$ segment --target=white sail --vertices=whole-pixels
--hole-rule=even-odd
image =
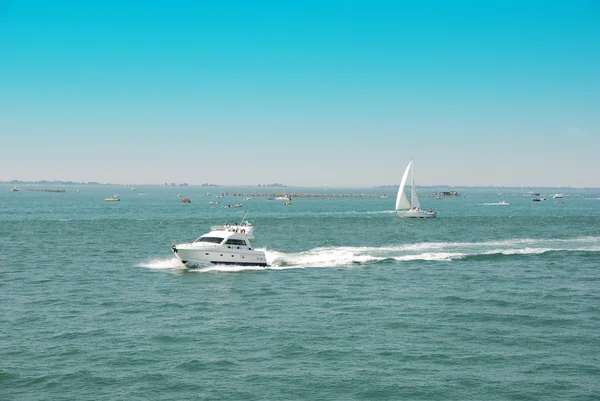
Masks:
[[[410,208],[410,204],[408,200],[404,191],[404,187],[406,183],[407,177],[412,164],[412,160],[408,165],[403,175],[397,196],[396,203],[396,210],[408,209]]]
[[[414,208],[420,208],[420,203],[418,199],[417,194],[416,188],[414,180],[414,168],[413,166],[411,173],[411,187],[412,185],[411,194],[411,206]]]
[[[412,160],[411,160],[404,173],[398,193],[396,204],[396,211],[399,217],[404,218],[433,218],[437,217],[437,212],[432,210],[428,211],[421,210],[421,208],[417,193],[414,177],[414,165]],[[403,188],[406,184],[409,170],[411,171],[411,201],[409,202]]]

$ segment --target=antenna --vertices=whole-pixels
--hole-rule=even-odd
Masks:
[[[248,213],[248,211],[247,209],[240,223],[240,226],[246,219],[246,217]]]

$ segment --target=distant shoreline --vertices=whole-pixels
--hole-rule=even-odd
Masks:
[[[220,184],[194,184],[182,183],[178,184],[174,183],[154,184],[129,184],[107,183],[94,182],[52,181],[44,180],[36,181],[32,181],[10,180],[12,181],[0,181],[0,185],[32,185],[85,186],[131,187],[169,187],[208,188],[208,189],[227,188],[323,188],[323,186],[303,186],[276,184],[234,185]],[[569,187],[547,186],[496,186],[474,185],[473,186],[440,184],[441,185],[419,185],[419,189],[483,189],[506,190],[508,189],[526,191],[533,189],[542,190],[600,190],[598,187]],[[388,189],[397,191],[398,185],[362,186],[339,186],[341,187],[327,186],[330,188],[367,188],[384,190]]]

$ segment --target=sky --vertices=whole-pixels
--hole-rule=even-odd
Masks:
[[[309,187],[366,187],[398,184],[408,162],[414,158],[416,183],[422,185],[464,185],[600,187],[600,1],[540,1],[526,0],[446,1],[147,1],[0,1],[0,180],[62,180],[139,184],[184,183],[192,184],[251,185],[275,183]]]

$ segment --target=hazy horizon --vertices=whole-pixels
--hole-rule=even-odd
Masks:
[[[414,158],[416,185],[600,188],[600,45],[600,3],[593,1],[523,1],[327,2],[187,2],[171,4],[156,2],[46,2],[25,0],[0,4],[0,88],[0,180],[36,181],[58,176],[65,181],[121,182],[147,186],[163,182],[211,183],[239,186],[249,182],[291,183],[299,187],[366,187],[398,184],[408,162]]]
[[[211,184],[171,183],[153,183],[147,184],[131,183],[95,182],[91,181],[79,182],[70,182],[67,180],[46,180],[26,181],[17,179],[8,181],[0,181],[0,185],[51,185],[74,186],[97,186],[142,187],[155,187],[184,188],[188,187],[213,189],[230,188],[295,188],[318,189],[389,189],[398,189],[399,184],[354,186],[330,186],[325,188],[321,186],[282,184],[217,184]],[[507,189],[552,189],[599,190],[600,187],[573,187],[565,186],[561,187],[553,186],[525,185],[527,186],[504,186],[482,185],[462,185],[435,184],[431,185],[419,185],[418,188],[427,189],[436,188],[459,189],[469,188],[480,189],[490,188]]]

